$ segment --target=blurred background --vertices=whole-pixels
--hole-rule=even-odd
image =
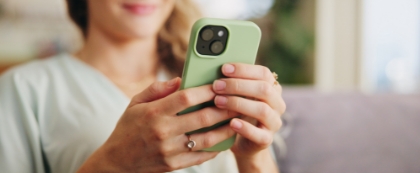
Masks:
[[[284,87],[283,96],[288,106],[285,118],[284,129],[278,134],[284,137],[287,148],[281,147],[277,158],[282,172],[315,172],[330,173],[378,172],[385,173],[406,172],[411,173],[420,172],[420,139],[418,134],[420,125],[420,0],[228,0],[195,0],[206,16],[211,17],[252,20],[260,26],[263,35],[257,62],[267,66],[279,75],[279,80]],[[45,58],[58,53],[76,51],[81,45],[81,35],[67,17],[64,0],[0,0],[0,73],[11,67],[31,60]]]
[[[352,90],[359,90],[365,92],[417,93],[420,89],[420,2],[416,0],[348,0],[344,1],[332,0],[235,0],[227,1],[217,0],[209,2],[204,0],[195,0],[202,8],[206,16],[214,17],[240,19],[249,19],[255,21],[263,31],[263,37],[259,53],[259,63],[269,67],[278,73],[280,82],[285,85],[313,86],[321,91]],[[62,52],[71,52],[78,49],[81,44],[79,33],[67,17],[64,0],[0,0],[0,70],[29,60],[43,58]]]

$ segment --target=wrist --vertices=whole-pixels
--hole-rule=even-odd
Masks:
[[[102,146],[92,154],[83,164],[76,173],[82,173],[101,172],[121,172],[121,170],[118,170],[116,165],[111,159],[111,157],[109,157],[109,152],[104,148],[106,147]]]
[[[239,170],[241,173],[246,172],[278,172],[277,167],[277,165],[272,157],[269,149],[268,148],[252,154],[246,155],[235,155]]]
[[[268,156],[270,155],[270,151],[269,148],[267,148],[262,150],[261,150],[257,152],[247,153],[235,153],[234,151],[235,158],[240,160],[248,160],[246,161],[254,160],[258,160],[262,157]]]

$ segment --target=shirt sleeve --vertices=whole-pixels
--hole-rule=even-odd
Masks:
[[[20,173],[32,172],[35,173],[41,173],[46,172],[46,167],[43,159],[40,138],[38,122],[36,117],[33,93],[27,81],[24,80],[23,77],[16,72],[10,71],[0,77],[0,168],[1,172]]]

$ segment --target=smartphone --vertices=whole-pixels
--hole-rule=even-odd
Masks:
[[[211,84],[217,79],[225,77],[222,73],[221,70],[222,65],[228,63],[241,63],[254,64],[255,62],[258,49],[261,37],[261,33],[260,29],[255,23],[248,21],[231,20],[207,18],[203,18],[194,23],[193,28],[192,28],[187,55],[183,71],[182,78],[181,89],[183,89]],[[203,149],[203,151],[221,151],[229,149],[235,143],[235,136],[221,142],[210,148]],[[199,110],[209,106],[215,106],[213,101],[212,101],[191,107],[177,114],[180,115]],[[229,123],[230,119],[218,123],[212,126],[186,133],[188,134],[199,133],[209,131]]]

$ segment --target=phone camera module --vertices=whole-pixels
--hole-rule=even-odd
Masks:
[[[199,33],[198,31],[197,39],[195,47],[198,54],[205,55],[216,56],[220,55],[225,51],[228,44],[229,32],[226,27],[218,25],[207,25],[200,29]]]
[[[224,47],[221,41],[216,41],[212,43],[211,46],[211,52],[213,52],[215,54],[219,54],[223,51]]]
[[[214,35],[213,31],[210,29],[206,29],[201,33],[201,37],[204,41],[208,41],[212,39]]]

